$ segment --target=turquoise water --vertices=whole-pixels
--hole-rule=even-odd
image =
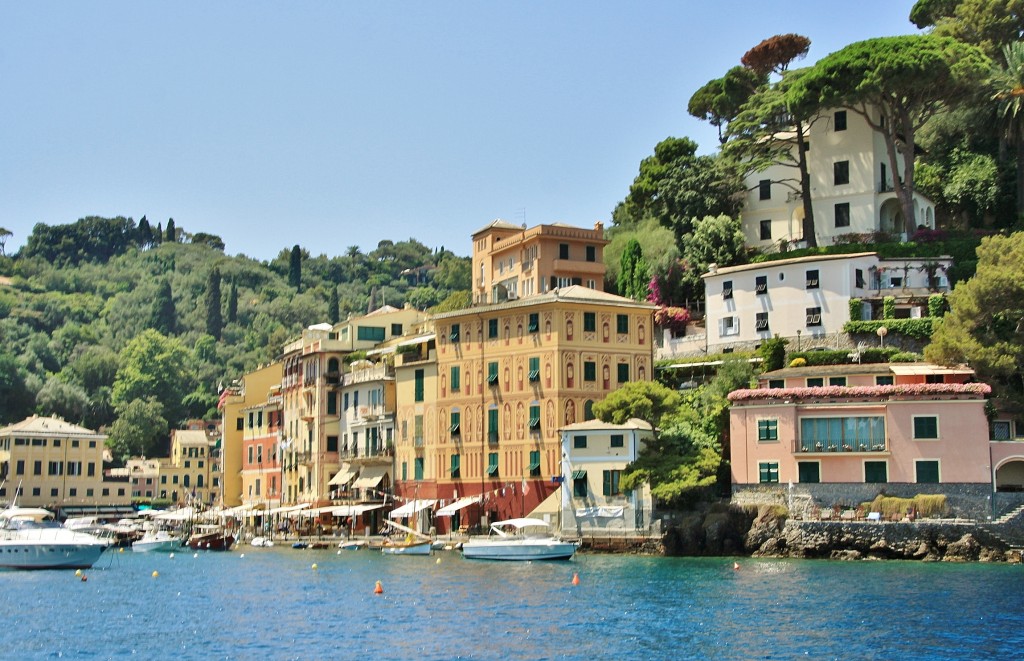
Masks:
[[[230,553],[106,554],[82,582],[70,571],[0,572],[0,645],[4,658],[29,659],[196,659],[507,658],[570,659],[621,658],[644,659],[1016,659],[1024,657],[1024,566],[885,562],[768,561],[743,559],[737,572],[729,559],[686,559],[580,555],[571,562],[522,564],[467,561],[448,551],[432,557],[385,557],[375,553],[243,548]],[[385,594],[373,595],[375,581],[380,580]]]

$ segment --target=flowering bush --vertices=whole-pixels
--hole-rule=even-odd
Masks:
[[[987,397],[991,392],[990,386],[981,383],[951,384],[910,384],[846,387],[842,386],[742,389],[731,392],[727,397],[732,402],[742,401],[765,400],[847,398],[874,398],[894,396],[974,395]]]
[[[807,360],[803,357],[797,357],[790,362],[789,367],[803,367],[807,365]]]
[[[684,333],[690,318],[690,313],[686,308],[667,306],[660,306],[654,313],[654,320],[657,325],[666,329],[676,335],[680,335]]]

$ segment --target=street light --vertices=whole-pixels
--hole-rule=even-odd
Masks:
[[[877,329],[876,333],[880,340],[880,348],[884,348],[884,339],[887,334],[888,330],[885,326],[882,326]]]

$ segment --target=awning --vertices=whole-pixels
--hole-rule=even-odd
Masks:
[[[329,481],[329,485],[334,486],[342,486],[348,484],[356,474],[356,471],[352,469],[348,463],[344,463],[341,467],[338,473]]]
[[[571,478],[575,480],[578,479],[585,479],[587,476],[587,470],[574,470],[571,475]]]
[[[311,505],[308,503],[304,503],[298,505],[284,506],[268,510],[266,514],[270,515],[277,514],[286,513],[308,508]]]
[[[397,346],[409,346],[421,344],[427,341],[435,339],[435,334],[433,333],[418,336],[399,342]]]
[[[367,466],[362,468],[358,478],[353,482],[352,487],[362,489],[369,488],[373,488],[377,486],[388,472],[388,466]]]
[[[426,508],[433,506],[437,501],[428,499],[422,500],[417,499],[407,503],[389,513],[387,517],[394,519],[407,517],[417,513]]]
[[[480,502],[482,496],[476,496],[463,498],[443,507],[436,512],[435,511],[435,516],[451,516],[456,512],[464,508]]]
[[[963,367],[945,367],[929,364],[890,364],[889,369],[894,375],[905,376],[936,375],[946,374],[955,375],[971,375],[975,373],[971,368]]]
[[[336,506],[331,508],[333,516],[339,516],[343,517],[352,516],[357,516],[369,511],[382,508],[383,504],[361,504],[357,505],[348,505]]]

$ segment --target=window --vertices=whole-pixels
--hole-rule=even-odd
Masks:
[[[530,313],[529,316],[527,329],[529,333],[535,333],[539,332],[539,313]]]
[[[887,483],[887,461],[865,461],[864,465],[865,483]]]
[[[596,362],[590,361],[584,361],[583,366],[583,377],[584,381],[588,382],[592,382],[596,381]]]
[[[249,464],[253,464],[254,462],[254,447],[250,445],[248,448],[248,458],[247,463]]]
[[[569,244],[561,243],[559,246],[559,259],[565,259],[565,260],[569,259]]]
[[[875,452],[884,451],[886,442],[884,416],[839,416],[835,417],[805,417],[800,419],[800,452]]]
[[[725,317],[719,320],[719,324],[720,336],[730,336],[739,334],[739,320],[735,317]]]
[[[35,460],[33,463],[33,475],[38,476],[42,475],[42,460]]]
[[[338,452],[338,436],[334,435],[328,435],[326,439],[327,452]],[[262,446],[260,446],[258,456],[259,463],[262,463]]]
[[[723,299],[733,299],[733,283],[730,279],[729,281],[723,281],[723,288],[722,293]]]
[[[423,415],[416,415],[413,417],[414,425],[414,445],[418,447],[422,446],[424,442],[423,427]],[[366,438],[367,442],[367,446],[369,446],[369,433],[367,433]]]
[[[488,319],[488,339],[495,339],[499,337],[499,326],[498,319]]]
[[[865,288],[866,283],[864,277],[864,271],[861,269],[855,269],[855,288]]]
[[[1011,436],[1011,428],[1010,421],[1002,420],[1004,421],[993,421],[990,430],[990,440],[999,441],[1003,441],[1010,440]]]
[[[383,342],[387,334],[384,327],[365,326],[367,327],[359,326],[357,329],[357,340],[361,341],[378,342]]]
[[[844,185],[849,184],[850,180],[849,169],[849,161],[837,161],[833,163],[834,185]]]
[[[529,406],[529,429],[532,431],[540,431],[541,413],[541,408],[539,404]]]
[[[349,393],[344,393],[343,396],[343,410],[347,411],[349,408]]]
[[[798,472],[798,483],[820,483],[820,462],[801,461],[797,462]]]
[[[939,468],[939,460],[916,460],[915,464],[916,480],[917,483],[940,483]]]
[[[332,392],[326,393],[327,403],[327,411],[328,415],[337,415],[338,410],[337,403],[337,394]]]
[[[758,441],[778,441],[778,419],[763,419],[758,421]]]
[[[449,339],[451,342],[456,343],[460,342],[460,324],[453,324],[450,328]]]
[[[452,454],[450,458],[450,478],[457,478],[461,477],[460,470],[460,454]]]
[[[14,473],[16,475],[25,475],[25,459],[19,459],[17,464],[15,464],[15,468]]]
[[[587,446],[587,437],[584,435],[574,435],[573,438],[573,449],[585,449]]]
[[[628,334],[629,330],[629,316],[626,314],[617,314],[616,319],[616,332],[619,334]]]
[[[942,374],[926,374],[925,377],[925,383],[930,384],[939,384],[944,383],[944,378]]]
[[[573,487],[573,496],[577,498],[586,498],[588,494],[587,481],[587,472],[584,470],[577,470],[572,473]]]
[[[624,435],[620,434],[612,434],[610,437],[610,448],[624,448]]]
[[[760,240],[771,240],[772,236],[771,219],[767,220],[761,220],[759,223],[759,236]]]
[[[528,378],[531,383],[540,381],[540,361],[539,357],[529,357],[529,369]]]
[[[452,436],[456,436],[460,435],[460,424],[461,416],[460,412],[456,411],[452,411],[450,414],[450,425],[449,430]]]
[[[621,474],[622,470],[603,470],[603,495],[607,497],[621,495],[620,482]]]
[[[928,439],[933,440],[939,438],[938,425],[938,420],[937,416],[913,416],[913,439]]]
[[[764,179],[759,181],[758,187],[759,191],[759,200],[771,200],[771,181],[767,179]]]
[[[756,276],[755,281],[755,290],[756,294],[766,294],[768,289],[767,280],[767,276]]]
[[[834,208],[835,226],[837,228],[850,227],[850,204],[846,202],[835,204]]]
[[[586,246],[585,259],[588,262],[596,262],[596,246]]]
[[[839,110],[834,113],[834,131],[843,131],[847,130],[847,112],[844,110]]]
[[[499,438],[498,415],[498,408],[493,408],[488,411],[488,441],[492,443],[497,443]]]
[[[488,384],[494,386],[498,384],[498,361],[488,362],[488,371],[487,380]]]
[[[824,381],[823,377],[810,377],[806,379],[806,387],[824,387]]]
[[[778,462],[759,462],[759,483],[778,483],[779,479]]]
[[[450,367],[450,375],[449,384],[452,391],[457,392],[461,390],[461,376],[460,367],[456,366]]]
[[[806,326],[809,327],[822,326],[821,317],[821,307],[808,307],[806,310]]]
[[[806,289],[819,289],[819,272],[816,268],[812,270],[806,270]]]
[[[829,377],[829,386],[836,386],[845,387],[847,384],[847,377]]]
[[[530,462],[528,468],[531,477],[539,477],[541,474],[540,464],[541,466],[541,454],[539,450],[530,451],[530,456],[529,454]]]
[[[884,376],[880,375],[875,377],[875,385],[893,385],[894,381],[894,377],[890,375]]]
[[[760,312],[755,314],[755,326],[757,331],[768,331],[769,327],[769,321],[767,312]]]
[[[487,475],[493,477],[498,477],[498,465],[499,457],[497,452],[493,452],[488,454],[488,460]]]
[[[596,313],[592,312],[585,312],[583,316],[583,330],[586,332],[596,332]]]
[[[414,460],[414,480],[419,481],[423,480],[424,476],[424,458],[420,457],[416,457]]]
[[[401,336],[403,333],[403,325],[399,323],[392,323],[390,327],[390,332],[393,337]]]
[[[770,379],[768,383],[768,388],[785,388],[785,379]]]
[[[629,381],[629,365],[626,363],[621,363],[617,365],[617,383],[625,383]]]
[[[425,373],[423,369],[416,369],[414,373],[414,402],[424,402],[424,381]]]

